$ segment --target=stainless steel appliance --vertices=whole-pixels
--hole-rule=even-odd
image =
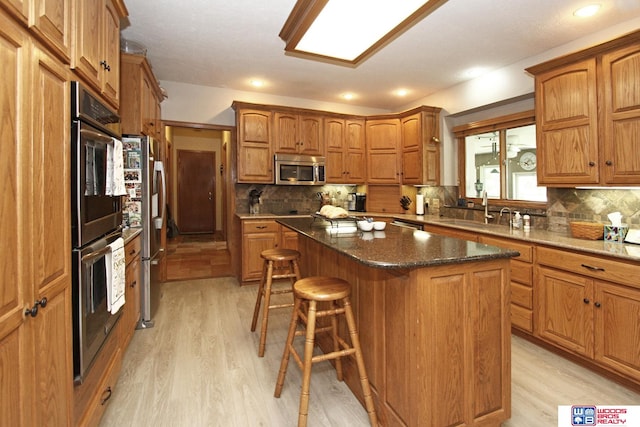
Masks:
[[[360,212],[365,212],[366,210],[366,193],[355,193],[355,211]]]
[[[84,246],[73,250],[72,265],[74,281],[74,287],[72,296],[74,316],[74,379],[76,383],[81,383],[96,357],[100,349],[121,315],[122,311],[112,314],[107,310],[107,263],[106,258],[111,249],[109,245],[121,236],[121,231],[117,230]]]
[[[72,82],[71,88],[72,126],[72,156],[72,245],[79,248],[122,225],[121,198],[107,195],[105,186],[107,181],[107,150],[109,145],[113,146],[114,138],[119,139],[119,116],[103,104],[78,82]]]
[[[159,274],[159,265],[164,255],[164,251],[161,245],[161,236],[163,223],[166,216],[166,180],[163,162],[159,158],[159,143],[152,138],[145,136],[128,136],[123,136],[123,145],[125,149],[125,165],[126,169],[125,180],[129,193],[126,198],[124,211],[130,227],[142,227],[141,257],[142,261],[141,284],[141,318],[137,328],[149,328],[154,326],[154,319],[161,297]]]
[[[82,382],[92,363],[120,316],[120,311],[112,315],[107,308],[107,268],[106,257],[110,250],[109,244],[121,237],[122,218],[121,196],[107,195],[108,152],[119,138],[119,116],[104,105],[92,93],[77,82],[72,82],[71,89],[71,149],[72,169],[71,173],[72,251],[72,301],[74,381]]]
[[[319,156],[291,155],[289,154],[275,154],[274,158],[275,164],[275,185],[322,185],[326,183],[325,172],[325,157]]]
[[[391,225],[418,230],[423,230],[423,226],[421,223],[413,222],[395,218],[391,224]]]

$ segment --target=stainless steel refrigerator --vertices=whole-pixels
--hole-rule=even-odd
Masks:
[[[125,221],[131,227],[142,227],[142,241],[141,254],[142,264],[140,281],[141,285],[141,317],[138,324],[138,328],[149,328],[154,326],[154,318],[160,303],[161,296],[159,267],[164,255],[164,250],[161,246],[161,238],[162,228],[166,214],[166,180],[164,166],[159,157],[159,143],[152,138],[145,136],[126,136],[122,138],[124,150],[125,178],[127,189],[124,212]]]

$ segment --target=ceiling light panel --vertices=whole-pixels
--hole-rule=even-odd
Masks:
[[[330,59],[352,64],[357,64],[389,41],[397,36],[445,2],[447,0],[405,0],[398,2],[387,0],[298,0],[279,35],[286,43],[285,51],[306,54],[312,57]]]

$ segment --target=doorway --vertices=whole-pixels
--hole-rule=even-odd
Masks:
[[[215,172],[216,152],[184,150],[180,149],[177,153],[177,168],[178,228],[183,233],[214,233],[216,221],[216,177]]]
[[[212,236],[216,242],[226,242],[229,234],[229,211],[233,212],[234,201],[229,199],[229,195],[233,195],[233,185],[228,166],[230,159],[230,143],[235,136],[235,128],[231,127],[203,124],[172,121],[164,121],[167,146],[167,157],[168,185],[169,193],[168,198],[170,215],[177,226],[176,235],[187,233],[206,233]],[[208,204],[209,189],[203,194],[207,196],[202,203],[190,201],[189,194],[179,195],[178,183],[179,179],[183,190],[185,185],[192,190],[204,184],[186,184],[185,178],[179,178],[178,156],[181,151],[198,152],[196,157],[213,155],[214,159],[205,161],[214,168],[206,173],[212,173],[214,181],[214,189],[212,195],[214,206],[209,212],[209,217],[214,223],[212,231],[205,231],[211,226],[193,226],[199,222],[188,218],[191,213],[191,206],[200,206]],[[183,200],[187,201],[183,207]]]

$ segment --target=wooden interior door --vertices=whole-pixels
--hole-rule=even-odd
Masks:
[[[178,192],[177,196],[178,216],[178,227],[181,233],[211,233],[215,232],[216,217],[215,212],[215,201],[216,197],[215,190],[215,152],[183,150],[177,150],[177,168]]]

